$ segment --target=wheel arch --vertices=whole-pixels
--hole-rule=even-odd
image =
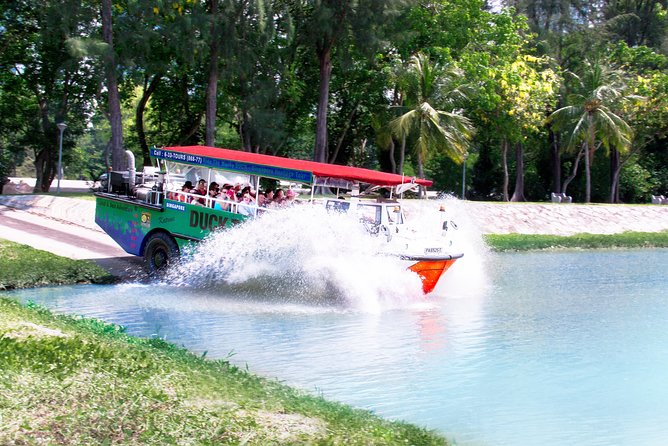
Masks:
[[[176,246],[179,257],[181,254],[181,250],[176,240],[176,237],[170,232],[162,228],[157,228],[148,232],[144,237],[141,244],[140,252],[142,257],[145,256],[145,250],[148,242],[153,235],[160,233],[164,234],[171,238],[174,242]]]

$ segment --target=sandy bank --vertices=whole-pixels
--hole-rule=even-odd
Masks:
[[[534,234],[569,235],[580,233],[610,234],[628,231],[649,232],[659,232],[668,230],[668,206],[664,205],[555,204],[551,203],[502,203],[463,201],[456,201],[456,214],[463,214],[470,223],[477,226],[483,234],[506,234],[511,233]],[[94,222],[95,201],[52,196],[19,195],[5,196],[0,195],[0,204],[57,220],[69,223],[102,233],[101,229]]]
[[[626,205],[592,204],[588,205],[547,203],[496,203],[467,201],[463,205],[466,213],[474,223],[478,224],[481,231],[486,234],[506,234],[511,233],[532,234],[569,235],[580,233],[607,234],[621,233],[627,231],[648,232],[659,232],[668,230],[668,205]]]

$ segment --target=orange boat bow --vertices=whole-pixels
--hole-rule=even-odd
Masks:
[[[422,281],[423,294],[427,294],[432,292],[441,276],[444,272],[448,270],[457,259],[451,259],[447,260],[425,260],[419,261],[408,268],[410,270],[418,274]]]

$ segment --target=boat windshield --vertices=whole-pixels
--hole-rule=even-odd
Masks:
[[[357,212],[360,219],[367,223],[375,225],[380,225],[382,215],[381,210],[381,206],[375,205],[362,204],[358,204],[357,208]]]
[[[356,216],[359,220],[372,225],[380,225],[382,222],[382,215],[383,210],[381,205],[377,204],[357,203],[355,207],[353,208]],[[351,209],[351,204],[352,203],[340,200],[328,200],[326,203],[326,207],[327,211],[332,212],[348,213]],[[397,218],[393,214],[393,218]]]

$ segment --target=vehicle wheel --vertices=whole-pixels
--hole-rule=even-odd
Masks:
[[[179,250],[175,240],[169,235],[163,232],[159,232],[151,235],[146,243],[144,251],[144,262],[147,270],[150,276],[156,276],[179,256]]]

